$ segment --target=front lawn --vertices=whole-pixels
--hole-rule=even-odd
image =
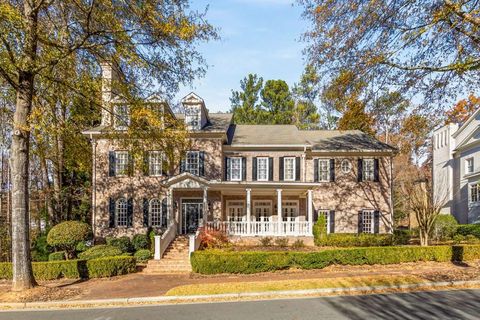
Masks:
[[[168,291],[165,295],[172,296],[201,295],[237,293],[260,292],[271,291],[296,290],[321,289],[326,288],[341,288],[362,287],[385,286],[395,286],[400,285],[425,283],[426,281],[416,276],[393,276],[369,276],[337,278],[313,279],[290,280],[251,282],[210,283],[186,285],[176,287]]]

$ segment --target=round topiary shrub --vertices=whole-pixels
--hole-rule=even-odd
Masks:
[[[144,249],[148,249],[150,246],[149,237],[145,234],[136,234],[132,239],[131,243],[136,251]]]
[[[151,254],[150,250],[144,249],[142,249],[135,252],[134,257],[135,257],[137,261],[141,262],[145,262],[149,260],[151,258]]]
[[[129,237],[125,236],[123,236],[119,238],[109,237],[106,238],[107,245],[113,246],[119,248],[122,252],[127,253],[131,253],[134,251]]]
[[[51,246],[63,250],[67,251],[67,258],[72,257],[75,251],[76,245],[80,242],[88,239],[91,233],[90,227],[87,223],[76,221],[66,221],[61,223],[54,226],[49,232],[47,236],[47,243]]]
[[[50,253],[48,257],[48,261],[57,261],[66,260],[66,251],[58,251],[56,252]]]
[[[79,258],[82,259],[87,260],[106,257],[115,256],[119,256],[123,254],[123,252],[118,248],[113,246],[107,245],[96,245],[85,251],[79,254]]]

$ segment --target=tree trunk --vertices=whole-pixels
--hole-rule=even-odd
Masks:
[[[49,223],[50,225],[54,225],[56,223],[55,214],[52,201],[51,192],[51,187],[50,182],[48,178],[48,168],[45,157],[42,155],[39,157],[41,173],[43,189],[44,189],[45,199],[45,204],[47,211]]]
[[[12,247],[13,276],[12,291],[20,291],[32,288],[36,284],[33,276],[30,253],[29,226],[29,158],[30,136],[28,118],[31,111],[33,92],[33,86],[34,76],[30,73],[21,72],[19,76],[19,87],[17,91],[16,104],[16,109],[14,115],[14,128],[12,138],[11,172],[12,178]]]
[[[11,150],[12,200],[12,256],[13,272],[12,291],[20,291],[29,289],[36,285],[33,275],[30,252],[29,225],[29,159],[30,137],[29,117],[31,112],[33,96],[35,75],[33,71],[37,55],[37,45],[38,39],[37,32],[38,12],[34,10],[35,3],[24,1],[23,6],[26,23],[24,45],[25,55],[24,70],[18,70],[18,85],[16,89],[16,108],[14,114],[14,123]]]
[[[425,230],[420,229],[419,231],[420,241],[420,245],[423,246],[428,246],[428,232],[423,231]]]

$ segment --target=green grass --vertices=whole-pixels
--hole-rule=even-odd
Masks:
[[[303,290],[312,289],[335,288],[363,287],[368,286],[389,286],[408,284],[416,284],[423,283],[426,281],[416,276],[361,276],[363,277],[334,278],[287,280],[248,282],[237,282],[215,283],[199,284],[178,286],[169,290],[165,295],[170,296],[205,295],[217,294],[238,293],[263,292],[289,290]]]

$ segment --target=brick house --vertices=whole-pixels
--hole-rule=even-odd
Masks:
[[[101,126],[83,132],[91,138],[93,151],[93,224],[95,237],[120,236],[144,233],[150,228],[161,229],[170,235],[169,243],[178,235],[195,233],[199,226],[224,230],[233,239],[246,242],[260,236],[297,237],[312,242],[312,225],[320,214],[326,216],[328,233],[387,233],[392,231],[392,159],[395,149],[359,131],[345,131],[325,130],[303,131],[292,125],[234,125],[231,114],[209,112],[203,100],[193,92],[182,100],[185,114],[173,114],[169,106],[162,102],[157,104],[159,108],[186,122],[192,145],[173,176],[162,172],[162,150],[152,150],[147,154],[148,171],[136,168],[127,176],[127,169],[132,165],[128,150],[121,150],[116,143],[104,135],[105,129],[117,125],[112,113],[128,118],[128,107],[114,104],[115,98],[110,89],[112,71],[104,64],[103,69],[103,99],[105,104]],[[108,110],[113,104],[117,110]]]

